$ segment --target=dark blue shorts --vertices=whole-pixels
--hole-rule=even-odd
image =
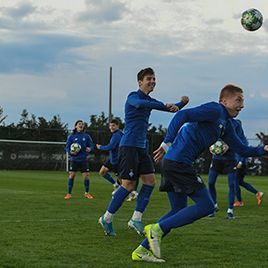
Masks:
[[[213,159],[211,164],[210,168],[215,171],[219,174],[226,174],[236,172],[236,168],[237,162],[236,160],[223,160]]]
[[[119,148],[119,177],[122,179],[132,180],[136,180],[138,179],[140,175],[150,174],[155,172],[153,161],[147,150],[148,149],[144,149],[135,147],[130,147],[124,146]]]
[[[199,175],[197,175],[195,171],[191,165],[183,163],[178,163],[178,162],[166,159],[163,159],[161,166],[161,182],[159,190],[166,192],[174,192],[190,194],[194,192],[196,189],[200,189],[205,188],[205,184]]]
[[[114,172],[117,177],[118,173],[118,164],[112,164],[109,159],[107,160],[103,163],[103,167],[104,166],[110,170],[108,171],[110,171]]]
[[[70,161],[69,170],[70,171],[74,172],[81,171],[81,173],[88,172],[89,172],[89,167],[87,159],[86,161]]]

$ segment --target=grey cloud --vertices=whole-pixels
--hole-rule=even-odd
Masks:
[[[267,20],[265,21],[264,22],[262,27],[266,30],[264,31],[268,32],[268,21]]]
[[[29,21],[11,18],[0,18],[0,29],[3,29],[16,32],[30,32],[34,30],[44,30],[51,29],[51,26],[40,21]]]
[[[86,1],[87,9],[86,11],[82,12],[77,16],[77,20],[83,22],[90,21],[96,23],[101,23],[117,21],[121,19],[127,10],[127,8],[124,3],[117,2],[111,1],[107,2],[107,1],[100,0],[95,2],[91,1]]]
[[[52,67],[63,64],[70,64],[75,65],[82,62],[82,58],[73,52],[72,49],[76,49],[94,42],[93,40],[87,40],[75,36],[46,34],[46,35],[27,36],[18,41],[0,43],[0,73],[12,73],[16,72],[21,73],[32,73],[46,72]]]
[[[241,17],[242,13],[235,13],[233,16],[234,19],[241,19]]]
[[[224,20],[223,19],[219,19],[215,18],[216,19],[211,19],[204,22],[208,25],[214,25],[215,26],[217,24],[223,24]]]
[[[22,18],[27,16],[33,13],[37,9],[31,3],[27,2],[23,2],[18,5],[19,6],[13,7],[4,7],[0,9],[1,13],[5,16],[9,17]]]
[[[51,9],[47,10],[45,9],[41,10],[34,6],[30,3],[26,2],[21,2],[18,6],[10,7],[4,7],[0,8],[0,29],[13,30],[16,32],[21,31],[25,32],[29,32],[35,29],[41,30],[51,28],[49,24],[46,20],[42,20],[39,18],[32,19],[30,15],[40,15],[45,16],[51,13]]]

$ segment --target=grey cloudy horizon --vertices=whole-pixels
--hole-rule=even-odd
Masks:
[[[68,0],[58,0],[12,1],[2,0],[0,4],[0,53],[1,105],[8,116],[5,123],[18,122],[22,110],[26,109],[31,114],[49,119],[58,114],[71,129],[75,120],[81,118],[88,122],[91,114],[99,115],[103,112],[108,113],[109,67],[113,66],[113,115],[124,118],[124,102],[130,91],[137,89],[136,74],[141,68],[150,66],[156,70],[157,86],[151,96],[164,102],[177,102],[182,95],[188,95],[190,99],[189,108],[208,101],[217,101],[219,90],[226,84],[232,83],[241,86],[245,92],[245,107],[239,116],[243,123],[246,135],[251,138],[258,132],[268,133],[268,110],[267,106],[268,94],[267,77],[268,47],[268,7],[266,1],[198,0],[182,1],[174,0],[113,0],[109,1],[97,0]],[[243,29],[240,23],[241,12],[252,7],[259,9],[264,17],[264,24],[257,32],[248,32]],[[155,126],[162,125],[166,128],[173,114],[153,111],[150,122]]]

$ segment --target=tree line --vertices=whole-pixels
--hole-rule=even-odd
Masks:
[[[31,114],[25,109],[22,110],[21,116],[18,123],[5,124],[5,120],[8,115],[5,115],[3,108],[0,105],[0,139],[16,139],[29,140],[52,141],[66,141],[69,132],[68,128],[68,124],[62,122],[60,115],[54,115],[51,120],[48,120],[42,116],[38,116]],[[89,121],[85,123],[85,130],[90,133],[98,131],[99,132],[108,132],[109,119],[103,111],[100,115],[93,115],[89,116]],[[150,134],[156,134],[163,135],[166,133],[166,129],[160,124],[158,127],[150,125],[148,132]],[[124,123],[122,119],[118,117],[114,117],[119,121],[121,130],[124,128]]]
[[[65,142],[70,131],[68,128],[68,124],[64,123],[59,115],[54,115],[51,120],[47,120],[46,118],[29,113],[26,109],[23,109],[18,123],[5,124],[5,121],[8,115],[5,114],[3,109],[0,105],[0,139],[25,140],[48,141],[52,141]],[[108,128],[109,124],[109,119],[103,111],[100,115],[90,115],[88,122],[85,122],[85,129],[91,136],[95,144],[108,144],[110,137],[110,133]],[[157,148],[162,141],[167,130],[161,125],[157,126],[150,125],[148,131],[149,149],[151,153]],[[200,159],[196,163],[201,172],[206,172],[209,167],[211,156],[207,149],[202,155]],[[267,135],[262,132],[255,134],[261,144],[268,144],[268,135]],[[265,172],[268,173],[268,158],[263,157],[261,161]],[[124,123],[122,119],[118,117],[114,117],[119,121],[121,130],[124,128]],[[94,152],[96,159],[100,158],[101,153],[97,150]]]

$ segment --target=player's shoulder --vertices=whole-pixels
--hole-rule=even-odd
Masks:
[[[140,96],[139,95],[138,91],[131,91],[128,95],[128,97],[136,96]]]
[[[122,130],[120,129],[119,129],[112,134],[115,135],[122,136],[123,134]]]
[[[241,121],[238,119],[230,118],[229,120],[232,124],[234,127],[238,128],[242,128]]]
[[[220,113],[222,112],[222,108],[220,104],[216,102],[212,101],[210,102],[208,102],[200,105],[201,109],[205,111],[216,113]]]
[[[152,99],[149,95],[145,94],[142,90],[138,89],[138,90],[130,92],[128,96],[128,98],[132,98],[145,99],[143,98],[148,99]]]
[[[209,108],[220,109],[222,108],[219,106],[221,106],[218,102],[212,101],[210,102],[205,103],[202,105]]]
[[[88,132],[83,132],[83,136],[88,137],[86,138],[91,138],[90,133]]]

